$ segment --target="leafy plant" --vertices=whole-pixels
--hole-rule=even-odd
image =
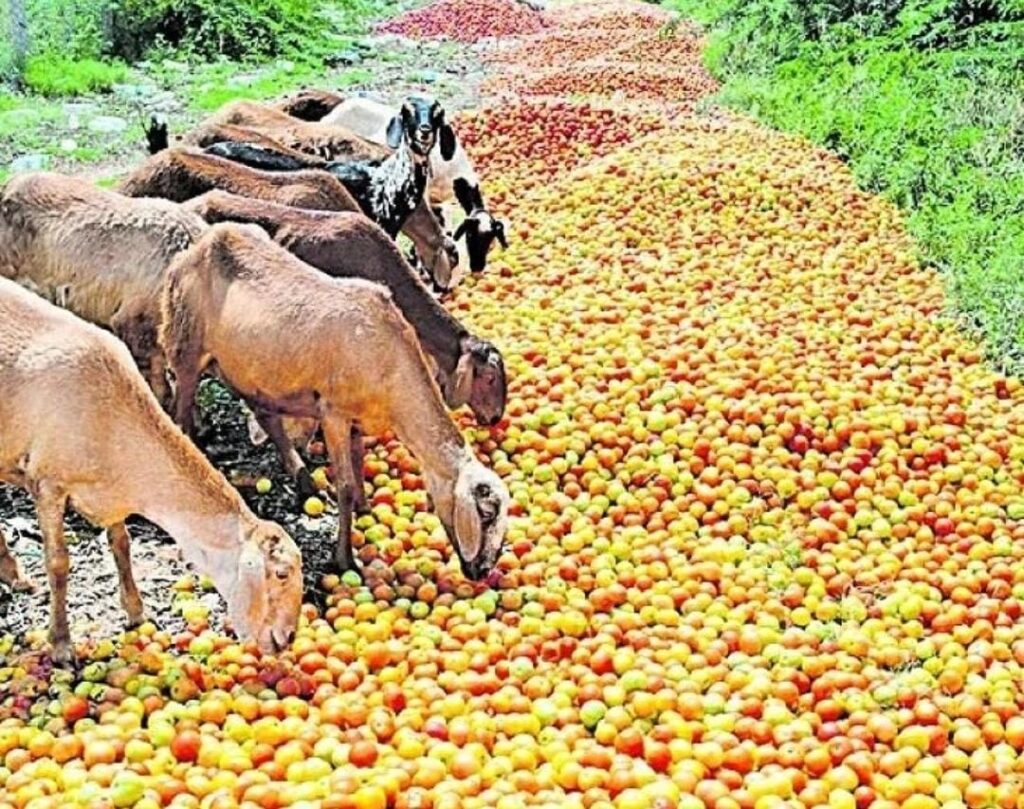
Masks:
[[[108,90],[116,83],[123,81],[127,75],[127,67],[119,62],[103,62],[93,59],[72,59],[50,54],[30,57],[26,65],[23,79],[25,86],[40,94],[50,96],[70,96],[91,92]]]
[[[196,55],[206,57],[223,56],[235,59],[281,55],[300,49],[302,44],[322,36],[326,23],[313,0],[155,0],[115,0],[112,51],[129,59],[140,58],[153,43],[160,40],[173,47],[183,47]]]

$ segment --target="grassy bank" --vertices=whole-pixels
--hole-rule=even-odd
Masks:
[[[151,111],[166,113],[178,130],[229,100],[270,98],[319,81],[341,88],[366,84],[373,76],[372,66],[390,56],[359,48],[372,23],[409,4],[400,0],[232,0],[222,3],[209,0],[161,0],[152,4],[133,0],[89,0],[80,4],[62,0],[28,0],[29,52],[22,71],[15,71],[11,36],[0,36],[0,182],[14,171],[38,168],[69,170],[90,164],[116,164],[143,142],[143,124]],[[193,20],[187,15],[208,7],[221,10]],[[0,10],[0,34],[11,26]],[[260,36],[245,37],[246,30],[260,30]],[[129,21],[124,18],[137,7],[138,13]]]
[[[965,322],[985,336],[993,361],[1018,373],[1024,370],[1024,4],[1016,0],[840,0],[828,3],[793,0],[666,0],[665,5],[702,22],[709,30],[708,67],[724,82],[720,100],[726,105],[752,113],[777,128],[802,134],[844,157],[865,188],[885,195],[907,210],[909,225],[921,247],[923,259],[945,272],[952,302]]]

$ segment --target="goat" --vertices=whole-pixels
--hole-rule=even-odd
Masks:
[[[478,177],[466,152],[452,132],[452,144],[447,156],[443,151],[432,153],[430,160],[431,175],[428,187],[430,205],[437,206],[447,203],[454,197],[463,208],[465,218],[455,231],[455,241],[464,235],[471,272],[477,273],[485,269],[487,256],[495,240],[507,248],[505,224],[490,213],[484,204]],[[338,104],[321,120],[321,124],[342,126],[376,143],[385,144],[387,127],[393,113],[387,105],[365,97],[352,97]]]
[[[157,196],[181,202],[213,189],[221,189],[252,198],[278,202],[296,207],[336,211],[359,211],[360,206],[339,180],[315,169],[327,165],[325,160],[289,148],[260,132],[227,125],[219,125],[211,130],[230,142],[237,138],[293,160],[294,171],[263,171],[188,146],[159,151],[119,184],[119,191],[130,196]],[[444,289],[450,288],[457,251],[431,212],[421,203],[405,220],[403,231],[411,240],[435,282]]]
[[[74,178],[43,172],[20,175],[12,179],[0,194],[0,274],[26,286],[90,322],[108,328],[125,342],[157,397],[165,404],[169,398],[162,353],[156,341],[159,315],[159,291],[163,272],[176,254],[191,245],[207,227],[203,219],[161,199],[131,199]]]
[[[450,159],[454,145],[454,133],[444,120],[444,111],[437,102],[419,97],[410,97],[388,124],[385,137],[390,151],[366,144],[359,150],[359,138],[352,138],[353,152],[343,160],[331,160],[321,167],[340,179],[357,200],[365,213],[395,239],[415,209],[422,205],[428,177],[430,157],[439,143],[441,153]],[[234,160],[257,169],[276,171],[293,171],[309,167],[310,162],[253,139],[239,140],[239,126],[235,123],[223,123],[216,119],[205,126],[208,133],[198,139],[204,143],[212,137],[225,137],[225,127],[234,128],[227,140],[210,144],[206,148],[208,153]],[[255,134],[272,133],[288,150],[305,148],[288,142],[289,128],[281,124],[279,112],[262,108],[265,128],[247,129]],[[251,111],[251,106],[241,108],[244,127],[252,127],[262,120]],[[434,281],[444,290],[450,286],[450,278],[439,278],[434,274]],[[226,112],[223,118],[233,122],[236,116]],[[311,159],[320,160],[314,153]]]
[[[507,387],[503,357],[494,345],[473,335],[432,297],[391,240],[374,224],[354,214],[302,210],[214,191],[188,202],[185,206],[211,224],[230,221],[256,224],[301,260],[331,276],[359,278],[385,284],[416,333],[422,348],[437,368],[436,378],[448,407],[453,408],[468,404],[480,424],[495,425],[504,413]],[[280,449],[290,472],[299,479],[299,493],[303,499],[314,492],[312,481],[290,443]],[[363,467],[360,433],[353,431],[353,468],[358,476]],[[361,483],[354,492],[356,510],[365,507]],[[305,424],[305,431],[311,434],[313,427]]]
[[[271,437],[281,433],[281,416],[315,419],[321,423],[329,455],[337,474],[339,521],[335,560],[341,569],[356,569],[351,543],[352,504],[355,478],[349,445],[353,421],[375,434],[391,428],[421,462],[429,492],[466,575],[477,580],[493,569],[503,543],[509,499],[501,480],[475,458],[449,416],[414,333],[384,287],[361,279],[331,278],[296,258],[255,225],[223,223],[215,225],[169,268],[162,303],[167,320],[162,324],[161,339],[177,382],[176,419],[187,432],[191,427],[194,394],[202,371],[215,364],[219,377],[248,402]],[[330,345],[330,352],[310,352],[313,345]]]
[[[297,625],[302,597],[301,556],[293,540],[278,525],[256,518],[238,494],[171,422],[138,374],[124,345],[107,333],[54,306],[6,279],[0,281],[0,480],[29,490],[34,498],[41,531],[51,599],[50,638],[53,660],[64,665],[75,660],[66,613],[68,558],[62,523],[68,506],[106,531],[119,575],[121,602],[131,625],[144,621],[144,607],[132,575],[126,517],[139,514],[162,528],[178,542],[186,559],[211,578],[226,601],[232,622],[240,637],[255,639],[265,651],[276,651],[288,645]],[[27,584],[5,542],[0,536],[0,580],[24,588]]]
[[[222,189],[253,198],[274,201],[298,207],[338,211],[359,211],[358,204],[338,180],[321,171],[275,172],[260,171],[192,148],[177,147],[154,154],[119,183],[117,189],[120,193],[133,197],[159,197],[177,202],[182,202],[214,189]]]
[[[273,107],[245,100],[228,103],[184,136],[185,143],[202,147],[208,146],[219,140],[218,128],[229,126],[258,131],[270,136],[287,147],[327,160],[384,158],[388,152],[380,146],[356,134],[338,126],[327,126],[318,122],[303,121]]]

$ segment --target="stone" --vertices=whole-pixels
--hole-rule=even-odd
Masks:
[[[348,66],[360,63],[363,59],[362,54],[355,50],[343,50],[330,55],[325,59],[326,64],[331,67],[342,66]]]
[[[128,123],[125,119],[117,116],[100,115],[93,118],[89,121],[88,126],[90,131],[98,133],[113,134],[122,132],[127,129]]]
[[[154,85],[146,84],[127,84],[113,84],[112,91],[117,98],[129,101],[145,101],[151,98],[158,92],[158,88]]]
[[[63,152],[68,153],[74,152],[78,147],[77,141],[73,138],[65,138],[60,141],[60,148]]]
[[[12,173],[35,171],[39,171],[48,168],[50,161],[50,156],[46,154],[38,153],[23,155],[16,158],[9,164],[9,168]]]

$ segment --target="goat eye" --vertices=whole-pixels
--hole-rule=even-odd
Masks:
[[[491,492],[489,486],[486,484],[482,483],[477,485],[474,491],[475,496],[482,499],[490,496]]]

